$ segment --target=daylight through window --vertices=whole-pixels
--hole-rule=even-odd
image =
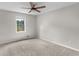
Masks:
[[[22,19],[16,19],[17,27],[17,32],[24,31],[24,19],[20,18]]]

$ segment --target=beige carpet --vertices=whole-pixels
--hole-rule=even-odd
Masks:
[[[31,39],[29,40],[25,40],[17,42],[12,43],[5,45],[1,46],[0,49],[0,55],[3,56],[75,56],[79,55],[79,52],[74,51],[70,49],[59,46],[46,41],[38,39]]]

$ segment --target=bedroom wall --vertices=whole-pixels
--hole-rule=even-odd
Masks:
[[[74,48],[78,50],[79,50],[79,4],[74,4],[74,5],[62,8],[58,10],[53,11],[43,14],[39,15],[38,18],[38,33],[39,31],[38,35],[39,33],[39,38],[41,39],[48,40],[48,41],[56,43],[62,45],[72,48]]]
[[[0,10],[0,44],[7,42],[16,40],[21,39],[27,38],[27,35],[29,35],[30,39],[32,37],[36,37],[36,32],[37,34],[36,27],[36,16],[23,14],[14,12],[6,11],[4,10]],[[22,32],[16,33],[16,16],[22,16],[24,19],[26,23],[26,32]]]

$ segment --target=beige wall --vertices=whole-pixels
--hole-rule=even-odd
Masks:
[[[7,42],[8,41],[12,41],[24,38],[27,38],[27,34],[28,35],[31,37],[36,37],[36,32],[37,34],[36,27],[36,16],[31,15],[27,15],[19,13],[12,12],[1,10],[0,11],[0,44],[3,43]],[[22,16],[26,22],[26,32],[24,32],[16,33],[16,16]]]
[[[79,49],[79,4],[77,4],[67,7],[62,8],[58,10],[49,12],[44,14],[39,15],[38,18],[38,26],[39,38],[42,39],[50,41],[55,42],[59,44],[74,48]]]

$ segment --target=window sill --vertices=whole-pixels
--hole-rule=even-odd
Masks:
[[[25,33],[27,31],[17,31],[19,32],[15,32],[18,33]]]

